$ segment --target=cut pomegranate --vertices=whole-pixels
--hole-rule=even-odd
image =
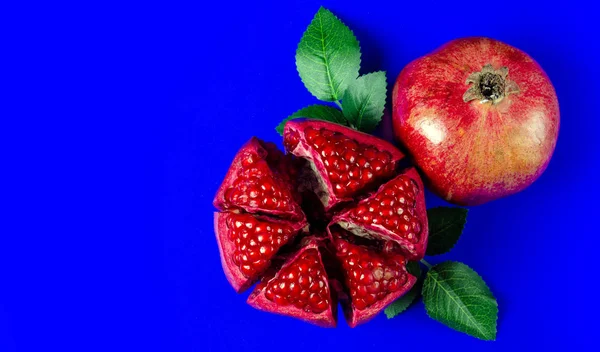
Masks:
[[[258,282],[248,299],[250,305],[261,310],[294,317],[321,326],[332,327],[336,325],[337,300],[341,300],[348,323],[352,328],[371,319],[387,305],[405,293],[417,280],[405,270],[406,259],[418,259],[424,255],[428,234],[427,219],[421,178],[413,168],[398,175],[398,164],[404,155],[387,142],[349,128],[327,122],[307,120],[303,122],[289,121],[284,129],[284,145],[290,153],[285,155],[272,143],[263,142],[254,137],[237,153],[213,203],[221,211],[215,214],[214,226],[223,268],[227,278],[238,294]]]
[[[428,238],[428,227],[422,180],[414,168],[411,168],[383,185],[373,194],[362,200],[355,206],[333,217],[332,223],[337,224],[358,236],[396,242],[405,256],[411,260],[420,259],[424,256]]]
[[[382,251],[381,245],[349,234],[334,226],[330,231],[331,241],[337,257],[341,261],[342,272],[349,295],[345,299],[340,295],[346,319],[350,327],[354,327],[372,319],[389,304],[407,292],[415,283],[417,279],[408,273],[405,267],[406,261],[402,255],[396,254],[387,254]]]
[[[283,171],[282,165],[279,161],[284,158],[283,154],[273,146],[262,142],[257,137],[252,137],[250,141],[238,151],[222,184],[218,191],[213,203],[216,208],[220,210],[255,213],[278,216],[296,220],[305,218],[295,198],[294,190],[286,180],[291,176],[282,175]]]
[[[301,229],[305,226],[306,222],[294,222],[272,219],[245,214],[227,213],[215,213],[215,232],[219,247],[222,265],[227,278],[230,283],[238,293],[246,290],[265,272],[271,263],[272,258],[282,246],[292,240]]]
[[[336,312],[337,304],[330,288],[326,271],[321,258],[321,240],[311,239],[296,253],[289,258],[274,276],[265,276],[248,298],[248,303],[255,308],[265,311],[293,317],[324,327],[336,327]]]
[[[327,212],[341,202],[352,201],[352,197],[373,189],[381,182],[391,178],[395,175],[398,161],[403,158],[403,154],[391,144],[375,137],[337,124],[322,121],[308,120],[300,122],[292,120],[287,123],[284,130],[284,145],[287,151],[299,157],[306,159],[314,177],[309,181],[311,190],[319,197]]]

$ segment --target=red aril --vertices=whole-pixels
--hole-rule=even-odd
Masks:
[[[415,169],[411,168],[381,186],[377,191],[354,206],[337,215],[333,218],[332,223],[337,224],[356,235],[363,237],[395,242],[399,244],[404,254],[411,260],[421,259],[424,255],[428,237],[428,228],[423,185]]]
[[[354,327],[371,319],[387,305],[405,293],[416,280],[405,271],[406,258],[418,258],[423,255],[427,242],[428,232],[422,183],[414,168],[398,174],[398,164],[404,155],[387,142],[349,128],[327,122],[307,120],[287,122],[284,134],[284,144],[290,154],[284,155],[273,144],[253,138],[238,152],[213,202],[221,212],[215,214],[215,231],[225,275],[235,290],[240,293],[259,281],[248,300],[249,304],[257,309],[297,318],[321,326],[332,327],[336,325],[337,299],[342,300],[349,326]],[[339,225],[353,232],[345,232]],[[331,227],[338,229],[331,235]],[[303,237],[308,231],[313,235]]]
[[[219,247],[222,265],[227,278],[231,285],[238,293],[246,290],[269,268],[272,259],[282,246],[292,240],[301,229],[305,226],[306,222],[291,222],[246,214],[226,213],[215,213],[215,232]]]
[[[354,327],[372,319],[389,304],[407,292],[416,283],[416,278],[409,274],[405,268],[406,260],[402,255],[382,252],[382,245],[375,242],[364,241],[336,227],[332,227],[330,231],[332,246],[342,266],[342,273],[348,293],[346,300],[342,300],[346,319],[350,327]]]
[[[238,151],[226,176],[214,200],[214,205],[218,210],[241,211],[283,217],[296,220],[305,218],[296,200],[293,187],[285,180],[290,177],[282,174],[281,164],[278,162],[284,155],[272,145],[265,146],[265,143],[254,137]]]
[[[324,327],[336,327],[336,313],[337,303],[332,295],[327,274],[321,258],[321,251],[320,240],[312,239],[300,249],[297,253],[290,255],[279,271],[271,277],[265,277],[248,298],[248,303],[257,309],[297,318]]]
[[[395,175],[398,162],[403,158],[403,154],[391,144],[374,136],[363,133],[330,122],[307,120],[309,121],[291,121],[286,124],[284,131],[284,145],[287,151],[296,156],[307,160],[314,176],[309,185],[312,190],[320,199],[327,212],[340,202],[352,201],[353,197],[375,188],[381,182],[391,178]]]

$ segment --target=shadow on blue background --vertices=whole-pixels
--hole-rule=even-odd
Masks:
[[[597,246],[598,151],[597,137],[600,126],[595,98],[600,75],[594,13],[585,4],[511,1],[474,11],[473,6],[418,2],[296,1],[170,5],[58,5],[7,10],[7,55],[3,150],[6,204],[1,250],[0,350],[77,350],[264,351],[283,349],[290,351],[363,351],[376,349],[497,350],[556,347],[560,350],[593,344],[598,309],[595,303],[593,261]],[[328,7],[354,30],[362,46],[364,72],[387,70],[389,88],[404,65],[451,39],[473,35],[490,36],[525,50],[540,63],[556,86],[561,110],[561,128],[557,149],[546,173],[530,188],[515,196],[471,209],[465,233],[453,251],[430,262],[452,259],[466,262],[485,279],[499,301],[498,341],[485,343],[449,329],[427,317],[421,303],[392,321],[380,315],[372,323],[350,330],[341,319],[339,329],[325,330],[290,319],[255,311],[244,303],[248,294],[236,295],[223,276],[212,228],[212,199],[237,149],[253,135],[280,143],[274,128],[280,120],[301,107],[317,102],[303,86],[295,70],[294,53],[301,35],[320,5]],[[428,196],[428,206],[442,204],[442,200]]]

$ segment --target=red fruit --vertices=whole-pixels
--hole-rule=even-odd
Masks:
[[[284,144],[287,151],[308,161],[314,173],[314,177],[311,186],[315,194],[319,197],[327,212],[341,202],[350,201],[356,196],[375,187],[381,182],[391,178],[395,175],[398,161],[403,158],[403,154],[387,142],[370,135],[339,125],[322,121],[309,120],[305,121],[291,121],[286,124],[284,131]]]
[[[337,298],[343,299],[348,324],[353,327],[372,318],[388,304],[406,292],[414,283],[414,278],[405,272],[406,257],[417,258],[423,256],[428,234],[422,183],[414,169],[398,175],[398,164],[403,155],[389,143],[372,136],[335,124],[317,121],[290,121],[285,127],[284,144],[291,154],[284,155],[272,144],[253,138],[238,152],[214,200],[214,204],[221,212],[215,214],[215,230],[224,271],[228,280],[238,293],[259,281],[247,302],[257,309],[298,318],[321,326],[332,327],[336,325]],[[338,235],[331,246],[331,227],[340,225],[367,239],[351,235]],[[304,237],[300,232],[307,233],[307,219],[310,226],[311,237]],[[341,213],[341,204],[355,204]]]
[[[291,177],[284,173],[288,168],[283,168],[279,160],[284,158],[283,154],[273,146],[263,142],[254,137],[238,151],[224,180],[215,197],[213,204],[218,210],[239,211],[272,215],[298,220],[303,219],[304,215],[296,200],[295,189],[286,181]]]
[[[274,219],[247,214],[225,213],[215,213],[214,221],[215,232],[219,247],[222,265],[227,278],[234,289],[239,293],[249,288],[271,265],[271,260],[283,245],[291,241],[301,229],[305,226],[305,222],[294,222]]]
[[[381,246],[377,246],[360,243],[354,235],[343,234],[342,230],[335,228],[330,231],[331,240],[337,257],[341,263],[343,275],[348,294],[345,299],[341,299],[344,309],[344,313],[349,326],[353,327],[371,320],[389,304],[407,292],[415,283],[417,279],[408,273],[405,267],[406,261],[402,255],[385,253],[381,250]]]
[[[466,38],[450,42],[428,55],[412,62],[398,76],[393,93],[393,118],[395,135],[409,150],[434,191],[449,202],[464,205],[476,205],[519,192],[535,181],[545,170],[555,148],[559,129],[559,112],[558,101],[552,84],[540,66],[524,52],[501,42],[486,38]]]
[[[337,303],[332,295],[327,274],[321,258],[320,241],[315,238],[307,242],[296,254],[290,256],[277,273],[272,276],[265,277],[248,298],[248,303],[255,308],[265,311],[293,317],[324,327],[336,327],[336,313]]]
[[[406,257],[412,260],[420,259],[424,256],[428,238],[428,227],[423,185],[418,174],[414,168],[411,168],[381,186],[377,191],[354,206],[337,215],[333,218],[332,223],[337,224],[358,236],[396,242],[401,248]]]

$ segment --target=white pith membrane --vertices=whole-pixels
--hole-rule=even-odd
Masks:
[[[299,190],[301,191],[308,190],[316,195],[324,206],[326,207],[329,203],[331,197],[327,189],[325,181],[319,172],[315,164],[312,159],[306,158],[307,162],[300,172],[300,179]]]
[[[407,241],[400,243],[396,240],[393,239],[387,234],[391,231],[380,225],[376,224],[369,224],[368,228],[360,225],[350,222],[343,220],[338,220],[336,223],[341,227],[346,230],[357,236],[373,240],[379,240],[392,241],[398,244],[404,249],[413,255],[416,255],[415,249],[415,245]],[[375,230],[369,228],[377,229],[379,231],[373,231]]]

